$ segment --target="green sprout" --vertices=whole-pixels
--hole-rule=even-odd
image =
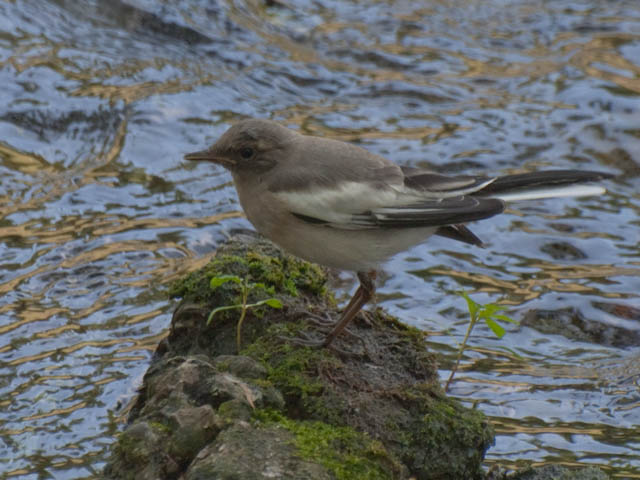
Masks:
[[[250,308],[255,308],[264,305],[277,309],[281,309],[283,305],[279,299],[275,298],[268,298],[251,304],[247,303],[249,294],[254,289],[267,289],[263,283],[250,283],[246,277],[243,279],[235,275],[222,275],[211,278],[210,285],[211,289],[215,289],[226,283],[231,282],[239,285],[241,296],[241,303],[232,305],[218,307],[212,310],[209,315],[207,321],[207,325],[210,325],[215,315],[220,312],[228,310],[240,308],[241,310],[240,317],[237,324],[236,337],[237,351],[240,352],[241,348],[241,331],[243,322],[247,312]]]
[[[459,347],[456,362],[445,385],[445,392],[447,392],[449,387],[458,368],[472,330],[477,322],[482,319],[492,331],[496,337],[500,339],[505,335],[506,331],[498,322],[505,322],[517,324],[518,322],[506,315],[498,312],[505,310],[507,307],[491,303],[483,305],[475,302],[463,291],[458,293],[466,300],[470,317],[470,322],[463,340]]]

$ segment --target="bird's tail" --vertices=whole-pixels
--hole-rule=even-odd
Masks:
[[[605,188],[599,185],[593,185],[588,183],[614,177],[605,172],[573,170],[550,170],[545,171],[508,175],[497,178],[480,190],[472,195],[477,196],[483,196],[497,198],[507,202],[514,201],[546,198],[555,197],[600,195],[606,192]]]

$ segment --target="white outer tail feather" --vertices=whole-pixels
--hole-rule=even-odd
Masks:
[[[539,188],[530,190],[526,190],[518,192],[507,192],[500,194],[491,195],[492,198],[500,199],[506,202],[561,197],[576,197],[602,195],[607,191],[604,187],[596,185],[565,185],[567,186]]]

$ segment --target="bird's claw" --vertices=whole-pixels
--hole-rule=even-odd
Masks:
[[[346,356],[360,355],[360,354],[352,351],[348,351],[340,348],[334,342],[330,340],[329,336],[323,336],[320,338],[305,331],[299,331],[296,337],[278,336],[279,339],[290,344],[317,349],[326,348],[331,350],[341,355]],[[361,343],[363,347],[363,352],[368,355],[364,339],[349,329],[345,329],[342,333],[348,335]],[[318,324],[320,330],[325,329],[334,325],[333,321],[329,324],[322,318],[322,323]],[[313,320],[316,320],[321,317],[318,317]],[[315,324],[317,322],[310,322]]]
[[[334,326],[335,322],[327,312],[325,312],[321,315],[311,313],[307,311],[306,317],[310,323],[324,329]]]

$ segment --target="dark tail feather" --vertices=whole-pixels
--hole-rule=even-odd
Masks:
[[[534,190],[538,189],[558,187],[581,183],[597,181],[614,177],[614,175],[605,172],[572,170],[550,170],[545,171],[508,175],[499,177],[493,182],[474,194],[480,196],[491,196],[501,193]]]
[[[453,225],[439,227],[436,231],[435,235],[441,236],[477,246],[483,247],[484,245],[482,241],[469,229],[464,224],[457,224]]]

